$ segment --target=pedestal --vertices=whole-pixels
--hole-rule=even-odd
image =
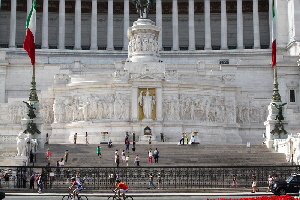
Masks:
[[[288,135],[289,134],[282,134],[284,133],[276,134],[278,133],[272,134],[271,131],[273,131],[275,129],[275,125],[280,122],[277,120],[267,120],[269,121],[265,121],[264,124],[266,127],[266,146],[269,148],[273,148],[274,140],[275,139],[287,139]],[[282,124],[284,128],[286,128],[288,124],[286,121],[281,121],[281,125]]]
[[[101,132],[101,139],[100,144],[108,144],[108,132]]]
[[[138,19],[138,20],[134,22],[132,27],[129,27],[127,34],[129,40],[128,51],[128,61],[135,62],[158,62],[159,60],[159,52],[158,37],[160,30],[160,28],[154,25],[155,23],[149,19]]]

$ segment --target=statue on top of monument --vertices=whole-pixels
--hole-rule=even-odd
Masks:
[[[37,103],[30,103],[23,101],[23,104],[24,102],[27,106],[29,110],[29,113],[26,115],[28,115],[30,119],[34,119],[36,116],[34,112],[34,110],[35,110],[37,109],[33,106]]]
[[[135,4],[137,11],[138,15],[139,13],[139,18],[143,19],[147,19],[148,17],[149,11],[149,7],[150,9],[151,5],[155,3],[155,0],[133,0],[131,1]]]
[[[279,105],[275,103],[272,103],[272,105],[274,105],[278,111],[278,113],[275,118],[276,121],[277,119],[280,123],[283,119],[284,121],[283,113],[283,109],[284,105],[288,104],[286,103],[284,103]]]

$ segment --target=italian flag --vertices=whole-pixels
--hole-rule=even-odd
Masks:
[[[272,66],[273,68],[276,64],[276,19],[275,4],[275,0],[272,0]]]
[[[29,56],[31,60],[32,65],[36,64],[35,63],[35,40],[36,22],[36,0],[33,0],[33,3],[30,11],[26,21],[26,37],[24,41],[23,48],[27,51]]]

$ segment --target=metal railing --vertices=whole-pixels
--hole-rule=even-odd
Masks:
[[[1,174],[9,173],[10,179],[9,188],[22,188],[26,184],[26,188],[29,188],[30,174],[35,173],[40,173],[43,177],[45,189],[60,189],[65,188],[70,185],[70,178],[79,174],[81,178],[86,177],[86,182],[84,187],[88,189],[109,189],[113,186],[109,177],[111,173],[115,174],[119,174],[120,179],[128,185],[131,189],[147,188],[149,183],[149,176],[151,172],[154,178],[154,183],[157,183],[158,179],[158,173],[161,173],[162,184],[162,188],[169,189],[173,189],[177,188],[184,189],[211,188],[227,188],[231,186],[233,177],[236,176],[237,182],[239,187],[251,187],[252,180],[251,178],[253,173],[257,176],[258,187],[267,186],[267,181],[268,175],[277,175],[280,180],[284,180],[290,175],[294,173],[300,173],[300,166],[257,166],[223,167],[150,167],[122,167],[118,168],[112,167],[71,167],[67,168],[57,167],[45,167],[23,166],[18,167],[14,166],[10,167],[4,166],[0,166]],[[23,177],[25,171],[27,175],[27,182],[23,183]]]

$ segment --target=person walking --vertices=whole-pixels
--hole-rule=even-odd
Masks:
[[[117,155],[116,159],[117,169],[119,167],[120,161],[119,155]]]
[[[38,175],[37,179],[36,180],[38,188],[38,193],[41,194],[43,189],[43,181],[41,175]]]
[[[161,138],[161,142],[164,142],[164,133],[160,133]]]
[[[266,191],[267,192],[269,192],[271,189],[272,184],[273,180],[272,176],[270,175],[268,175],[267,184],[268,182],[268,187]]]
[[[234,175],[232,180],[232,184],[231,187],[233,187],[237,188],[237,182],[236,175]]]
[[[122,158],[121,156],[122,162],[123,163],[124,162],[125,164],[126,159],[125,150],[123,150],[121,154]]]
[[[115,164],[117,159],[118,154],[118,150],[116,150],[115,153]]]
[[[130,142],[128,138],[126,141],[125,139],[125,144],[127,153],[129,153],[130,149]]]
[[[150,147],[148,154],[148,162],[152,163],[153,153],[151,148]]]
[[[68,150],[66,150],[64,154],[64,159],[67,164],[69,154]]]
[[[138,155],[138,153],[135,158],[135,162],[137,166],[140,166],[140,159]]]
[[[125,163],[126,161],[126,166],[130,165],[129,164],[129,155],[127,155],[126,158]]]
[[[157,180],[158,178],[158,189],[161,189],[162,185],[162,178],[161,173],[158,173]]]
[[[113,188],[115,181],[115,176],[113,172],[111,171],[109,175],[110,184]]]
[[[9,188],[9,176],[7,172],[4,176],[4,179],[6,188]]]
[[[98,158],[101,158],[101,147],[99,145],[97,148],[97,152]]]
[[[255,174],[252,174],[252,193],[258,192],[259,190],[257,187],[257,182]]]
[[[26,188],[27,176],[27,174],[25,170],[22,175],[23,188]]]
[[[153,156],[155,163],[158,163],[159,153],[160,152],[156,149],[158,148],[156,148],[153,153]]]
[[[152,173],[150,173],[149,178],[149,185],[148,189],[150,189],[150,187],[154,187],[155,190],[156,187],[153,182],[153,177]]]
[[[45,154],[46,156],[46,158],[49,162],[50,160],[50,159],[52,155],[52,154],[49,148],[48,148]]]
[[[134,140],[133,142],[132,149],[132,153],[135,153],[136,147],[135,146],[136,144]]]
[[[85,134],[86,144],[89,144],[88,139],[88,133],[86,132]]]
[[[30,185],[29,189],[34,189],[35,175],[33,172],[30,177]]]
[[[74,144],[76,144],[77,140],[77,133],[75,133],[74,136]]]

